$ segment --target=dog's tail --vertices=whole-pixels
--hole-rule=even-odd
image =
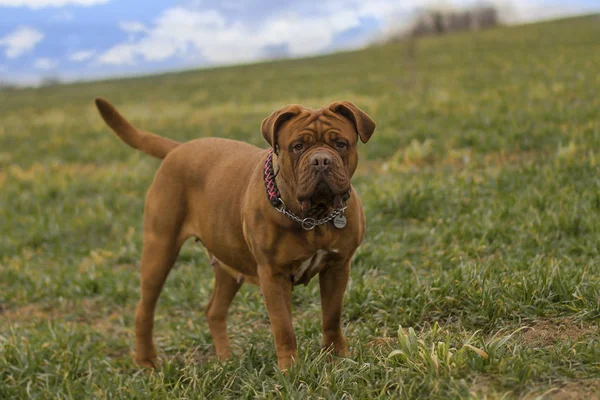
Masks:
[[[167,154],[181,143],[147,132],[141,131],[123,117],[110,102],[102,98],[96,98],[95,103],[102,117],[106,123],[125,143],[134,148],[154,157],[161,159],[165,158]]]

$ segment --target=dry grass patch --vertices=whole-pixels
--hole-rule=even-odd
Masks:
[[[535,392],[524,397],[524,400],[570,400],[583,399],[587,400],[598,399],[600,398],[600,379],[591,379],[587,380],[575,380],[566,382],[558,386],[544,392]]]
[[[496,398],[502,396],[492,396],[492,393],[496,393],[494,391],[495,381],[491,377],[482,375],[475,378],[471,384],[469,390],[469,394],[475,398],[480,399],[489,399]]]
[[[574,341],[578,341],[586,336],[594,334],[598,335],[598,327],[582,322],[577,322],[570,319],[563,319],[559,320],[537,320],[521,334],[521,338],[524,344],[528,346],[535,347],[543,346],[544,347],[551,346],[559,342],[563,342],[569,340]]]
[[[44,320],[60,319],[65,315],[61,315],[58,309],[53,309],[47,306],[36,304],[31,304],[11,309],[5,308],[4,306],[0,306],[0,321],[4,320],[10,324]]]
[[[51,179],[56,186],[57,182],[62,182],[66,179],[82,178],[95,179],[110,177],[119,175],[123,175],[123,172],[128,172],[134,169],[125,163],[112,163],[108,165],[104,165],[97,163],[63,163],[50,165],[42,163],[36,162],[25,168],[18,165],[10,165],[7,169],[0,171],[0,184],[12,179],[22,182],[29,182],[41,184],[47,184]]]
[[[8,325],[36,324],[46,321],[58,321],[90,326],[94,328],[94,330],[110,334],[121,334],[131,331],[123,323],[123,317],[127,315],[134,315],[134,308],[121,308],[115,309],[113,305],[109,311],[103,303],[101,298],[87,298],[80,301],[72,301],[53,306],[38,304],[30,304],[10,309],[0,307],[0,322],[4,322]]]

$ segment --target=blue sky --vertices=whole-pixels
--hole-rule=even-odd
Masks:
[[[249,62],[274,57],[299,57],[361,46],[402,23],[416,7],[427,5],[430,1],[420,0],[207,0],[155,1],[151,0],[0,0],[0,81],[25,84],[36,83],[43,77],[54,76],[64,80],[87,79],[178,69]],[[532,0],[510,1],[496,0],[511,22],[520,22],[595,11],[600,11],[600,0]],[[444,4],[467,5],[476,0],[447,0]]]

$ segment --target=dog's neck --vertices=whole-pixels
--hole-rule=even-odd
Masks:
[[[280,197],[284,202],[288,209],[298,215],[303,215],[303,211],[299,203],[296,198],[295,190],[293,189],[294,185],[294,182],[290,182],[281,172],[278,155],[274,153],[272,159],[273,170],[274,170],[276,174],[275,181],[280,193]]]

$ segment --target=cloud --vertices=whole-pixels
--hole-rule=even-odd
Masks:
[[[359,15],[352,11],[338,11],[332,14],[325,14],[307,17],[292,13],[284,13],[268,18],[257,27],[248,25],[242,21],[227,21],[224,15],[214,10],[201,11],[182,7],[175,7],[166,10],[158,16],[150,28],[132,23],[121,23],[121,29],[128,31],[145,32],[144,36],[135,41],[129,41],[115,45],[98,57],[99,63],[117,65],[134,64],[138,61],[161,61],[174,57],[201,56],[211,63],[225,63],[254,60],[265,55],[266,49],[284,45],[291,55],[298,56],[323,51],[331,45],[335,34],[360,25]]]
[[[49,7],[63,7],[68,5],[85,6],[90,6],[108,3],[108,2],[112,0],[0,0],[0,7],[25,7],[33,9],[37,9]]]
[[[261,20],[228,19],[226,15],[218,11],[199,7],[178,6],[164,10],[151,24],[145,25],[138,22],[122,22],[119,27],[127,33],[142,33],[135,38],[131,34],[127,41],[117,44],[98,56],[97,60],[100,64],[119,65],[134,65],[140,62],[163,61],[174,57],[204,59],[210,64],[224,64],[251,61],[284,53],[291,56],[303,56],[322,53],[333,48],[337,35],[354,28],[360,27],[364,19],[375,19],[382,27],[406,17],[415,9],[426,4],[424,0],[393,1],[389,0],[321,0],[309,2],[309,6],[303,3],[291,3],[281,11],[265,17]],[[476,0],[454,0],[458,4],[465,4]],[[225,1],[226,9],[233,6],[232,1]],[[366,39],[356,43],[366,43]],[[244,3],[236,5],[243,8]]]
[[[130,33],[147,32],[148,30],[144,24],[140,22],[136,21],[124,21],[119,24],[120,29],[126,32]]]
[[[324,5],[332,12],[341,8],[355,8],[362,17],[372,17],[380,22],[379,32],[374,32],[371,39],[378,37],[383,37],[400,32],[410,24],[415,11],[420,8],[433,7],[444,7],[453,8],[470,7],[485,4],[490,4],[496,7],[503,22],[509,23],[522,23],[584,13],[598,10],[599,6],[585,0],[574,2],[568,2],[561,0],[489,0],[483,3],[478,0],[450,0],[446,1],[430,0],[406,0],[402,1],[374,0],[367,1],[355,0],[329,0]]]
[[[77,62],[82,62],[90,59],[96,54],[96,50],[81,50],[83,51],[79,51],[69,54],[68,58],[70,61]]]
[[[305,2],[290,2],[281,9],[259,19],[255,18],[234,18],[229,14],[199,6],[178,6],[166,9],[147,25],[134,21],[120,22],[120,29],[130,34],[127,40],[116,44],[97,57],[99,64],[116,65],[135,65],[141,62],[157,62],[174,58],[201,59],[211,64],[226,64],[251,61],[275,55],[303,56],[328,51],[335,46],[336,35],[361,26],[365,19],[375,20],[379,28],[370,33],[371,37],[354,43],[365,43],[389,29],[408,23],[415,9],[432,4],[440,4],[440,1],[416,0],[393,1],[389,0],[314,0]],[[477,4],[478,0],[451,0],[444,3],[448,6],[466,6]],[[537,3],[532,0],[519,3],[521,14],[539,14],[523,5]],[[492,0],[499,4],[511,4],[513,0]],[[230,0],[225,0],[226,8],[234,6]],[[235,4],[244,9],[245,2]]]
[[[504,12],[504,18],[511,23],[522,23],[554,18],[590,12],[600,9],[598,5],[591,2],[582,1],[578,2],[569,2],[557,0],[535,1],[527,1],[515,2],[504,0],[496,0],[494,3],[500,7]]]
[[[6,57],[10,59],[17,58],[33,50],[38,43],[43,40],[45,34],[33,28],[25,26],[21,26],[14,31],[5,36],[0,39],[0,47],[6,47],[5,52]]]
[[[97,59],[100,64],[115,65],[133,65],[136,53],[136,47],[130,44],[119,44],[114,46],[107,51],[100,55]]]
[[[62,10],[55,13],[55,14],[50,17],[50,20],[54,22],[66,22],[73,21],[75,18],[75,14],[72,12],[66,10]]]
[[[55,68],[58,64],[59,63],[55,60],[50,58],[39,58],[34,61],[34,66],[36,69],[43,70],[49,70]]]

